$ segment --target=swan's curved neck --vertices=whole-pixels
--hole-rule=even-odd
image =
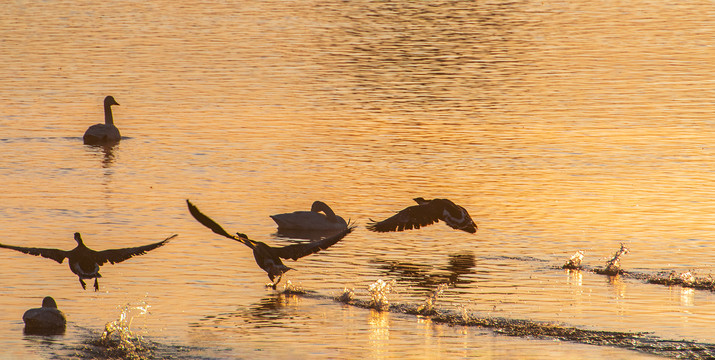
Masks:
[[[312,204],[311,211],[315,212],[319,212],[321,211],[325,213],[327,218],[332,221],[336,220],[336,215],[328,205],[320,201],[316,201]]]
[[[110,104],[104,104],[105,121],[105,125],[113,125],[113,117],[112,113],[111,106]]]

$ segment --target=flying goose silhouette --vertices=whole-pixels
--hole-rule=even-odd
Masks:
[[[119,105],[112,96],[107,96],[104,100],[105,123],[101,125],[101,123],[90,126],[86,131],[83,137],[84,144],[91,145],[104,145],[118,142],[121,138],[118,128],[114,125],[111,107],[113,105]]]
[[[328,205],[321,201],[314,201],[310,211],[297,211],[290,213],[271,215],[270,216],[276,223],[279,229],[286,230],[340,230],[347,227],[346,221],[341,217],[336,215]],[[322,211],[324,214],[319,213]]]
[[[373,221],[367,225],[367,229],[376,232],[384,232],[399,231],[415,229],[432,224],[441,220],[451,227],[458,230],[462,230],[469,233],[475,233],[477,230],[477,226],[473,221],[467,211],[467,210],[447,199],[440,199],[426,200],[419,197],[414,199],[418,204],[406,208],[391,217],[379,222]]]
[[[281,258],[295,260],[328,248],[342,239],[354,229],[355,225],[349,225],[339,233],[321,240],[315,241],[308,243],[294,244],[282,247],[272,247],[262,242],[249,239],[245,234],[239,233],[235,235],[230,234],[217,223],[206,215],[200,212],[198,208],[187,199],[186,201],[190,213],[197,221],[217,234],[242,243],[252,249],[255,261],[259,267],[265,271],[272,282],[271,286],[275,288],[280,281],[284,273],[292,269],[283,264]]]
[[[159,242],[147,245],[137,247],[114,249],[99,251],[92,250],[85,246],[82,240],[80,233],[76,232],[74,238],[78,245],[72,250],[67,251],[58,249],[48,248],[41,248],[23,247],[1,244],[0,247],[14,250],[28,254],[48,258],[56,261],[61,264],[65,258],[69,259],[69,266],[71,271],[79,276],[79,281],[83,289],[86,289],[86,285],[83,279],[88,279],[95,278],[94,285],[95,292],[99,290],[97,279],[102,276],[99,273],[100,266],[108,262],[112,264],[118,263],[162,246],[178,235],[175,234]]]

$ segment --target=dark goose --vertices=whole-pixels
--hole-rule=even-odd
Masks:
[[[162,241],[144,246],[96,251],[88,248],[83,243],[80,233],[74,233],[74,238],[78,245],[74,249],[67,251],[58,249],[46,248],[35,248],[23,247],[1,244],[0,247],[14,250],[28,254],[48,258],[56,261],[61,264],[65,258],[69,259],[69,264],[70,270],[78,276],[82,288],[86,290],[86,285],[83,279],[95,278],[94,287],[95,291],[99,290],[97,278],[101,277],[99,270],[100,266],[108,262],[112,264],[118,263],[137,255],[141,255],[149,251],[165,245],[169,240],[177,236],[177,234],[172,235]]]
[[[279,283],[283,274],[292,268],[285,266],[281,259],[290,259],[295,260],[328,248],[342,239],[354,229],[355,225],[349,225],[339,233],[321,240],[315,241],[308,243],[295,244],[282,247],[272,247],[262,242],[249,239],[245,234],[239,233],[235,235],[230,234],[217,223],[210,218],[199,211],[199,209],[188,200],[186,200],[190,213],[197,221],[217,234],[242,243],[252,249],[255,260],[258,266],[265,271],[272,282],[271,286],[274,287]]]
[[[396,214],[382,221],[368,223],[367,229],[376,232],[388,232],[415,229],[435,223],[441,220],[454,229],[461,230],[470,233],[475,233],[477,230],[477,226],[473,221],[467,211],[467,210],[447,199],[439,199],[427,200],[420,197],[413,199],[419,204],[408,207],[400,211]]]

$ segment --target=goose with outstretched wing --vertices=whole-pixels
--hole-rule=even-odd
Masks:
[[[80,233],[76,232],[73,237],[77,243],[77,247],[68,251],[50,248],[44,248],[24,247],[2,244],[0,244],[0,248],[5,248],[14,250],[31,255],[40,256],[54,260],[61,264],[66,257],[68,259],[70,270],[79,277],[79,281],[83,289],[86,289],[86,285],[83,279],[95,279],[94,284],[95,291],[99,291],[98,278],[102,276],[99,273],[100,266],[108,262],[112,264],[121,262],[135,256],[144,254],[149,251],[165,245],[171,239],[177,236],[177,234],[172,235],[164,240],[144,246],[96,251],[85,246],[81,237]]]
[[[199,209],[188,200],[186,200],[189,211],[197,221],[217,234],[242,243],[252,249],[255,260],[258,266],[266,272],[273,284],[271,284],[274,288],[280,281],[283,274],[292,268],[286,266],[281,259],[290,259],[295,260],[320,251],[324,250],[342,240],[346,235],[352,232],[355,226],[350,224],[344,229],[338,233],[320,240],[308,243],[294,244],[282,247],[272,247],[262,242],[249,239],[245,234],[239,233],[233,235],[229,233],[213,220],[199,211]]]
[[[419,205],[410,206],[400,211],[394,215],[382,221],[373,221],[367,226],[368,230],[379,232],[388,232],[415,229],[433,224],[441,220],[454,229],[461,230],[470,233],[475,233],[477,230],[477,226],[472,219],[466,209],[447,199],[440,199],[426,200],[419,197],[414,199]]]

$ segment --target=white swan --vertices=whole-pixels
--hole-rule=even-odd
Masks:
[[[121,138],[120,132],[113,122],[113,117],[111,109],[111,105],[119,105],[112,96],[107,96],[104,100],[105,124],[96,124],[89,127],[83,136],[84,144],[93,145],[101,145],[114,143],[119,141]]]
[[[316,201],[312,204],[311,211],[298,211],[290,213],[277,214],[269,216],[277,223],[279,229],[292,230],[339,230],[347,228],[347,222],[341,217],[336,215],[328,205],[320,201]],[[322,211],[324,214],[319,213]]]

